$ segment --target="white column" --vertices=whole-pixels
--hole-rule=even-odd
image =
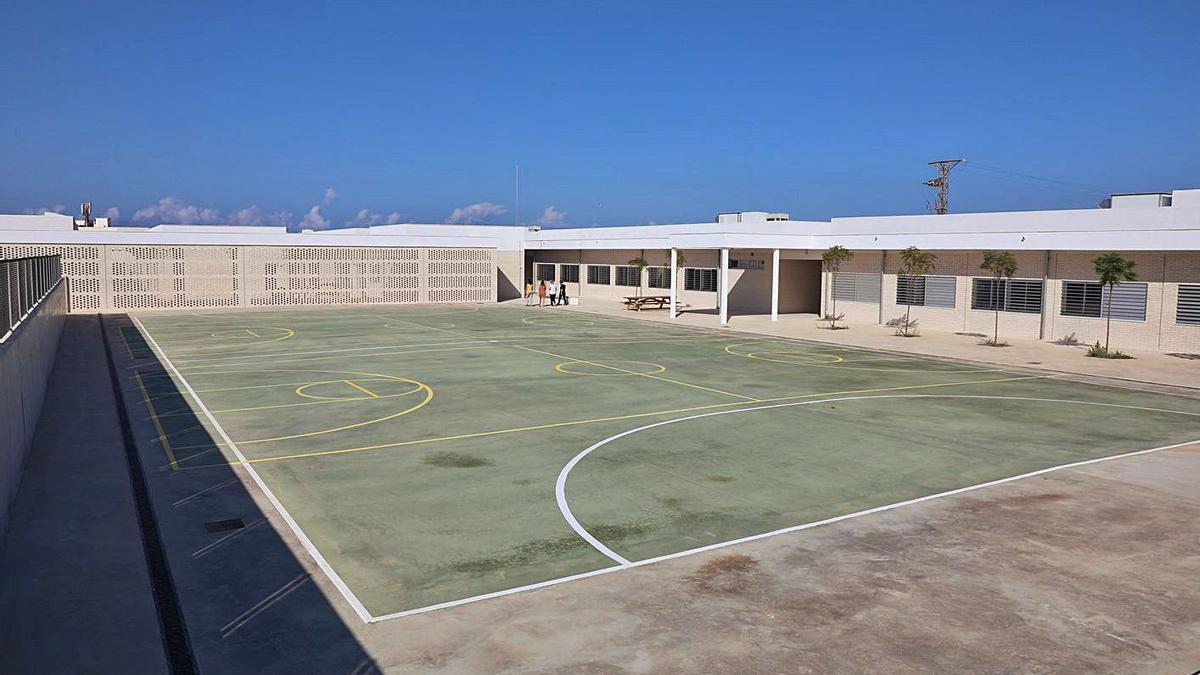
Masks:
[[[719,281],[720,325],[728,325],[728,305],[729,283],[728,276],[729,252],[729,248],[722,248],[720,256]]]
[[[772,256],[772,272],[771,321],[778,321],[779,294],[780,256],[780,249],[774,249]]]
[[[677,268],[677,249],[672,247],[670,251],[670,318],[674,320],[677,316],[677,292],[676,288]]]

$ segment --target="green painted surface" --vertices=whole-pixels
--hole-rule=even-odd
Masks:
[[[563,466],[585,448],[616,434],[657,422],[723,411],[740,411],[672,423],[614,440],[580,461],[565,485],[573,512],[595,537],[629,560],[650,558],[1066,463],[1200,438],[1200,400],[1035,377],[1040,374],[718,331],[706,331],[544,309],[486,306],[346,308],[201,315],[152,315],[139,319],[321,551],[373,615],[387,614],[594,570],[614,564],[572,531],[557,507],[554,482]],[[165,437],[163,464],[190,471],[235,460],[174,377],[152,367],[141,375]],[[1156,408],[1167,412],[1087,405],[1076,401]],[[970,396],[1057,399],[1071,402],[1027,401]]]

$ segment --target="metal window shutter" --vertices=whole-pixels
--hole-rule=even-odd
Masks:
[[[879,303],[881,300],[881,279],[879,275],[871,273],[860,273],[856,275],[854,302]]]
[[[1100,285],[1094,282],[1084,282],[1064,281],[1062,287],[1062,301],[1060,315],[1071,316],[1098,317],[1102,316],[1102,307],[1100,299]]]
[[[832,292],[833,298],[839,300],[854,301],[855,278],[857,275],[853,273],[838,273],[833,277]]]
[[[1010,280],[1005,283],[1007,289],[1006,302],[1002,309],[1005,311],[1037,314],[1041,313],[1043,293],[1043,282],[1039,280]]]
[[[926,306],[951,308],[955,307],[957,277],[947,276],[925,276],[924,301]]]
[[[1117,285],[1111,292],[1111,318],[1116,320],[1137,321],[1144,321],[1146,308],[1147,284],[1143,282],[1132,282]],[[1110,298],[1109,287],[1105,286],[1103,290],[1103,300],[1105,308],[1109,306]]]
[[[1200,285],[1189,285],[1179,284],[1178,289],[1178,295],[1176,311],[1176,322],[1179,324],[1200,325]]]

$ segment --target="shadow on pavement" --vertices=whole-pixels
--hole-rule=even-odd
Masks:
[[[231,463],[207,422],[192,410],[193,403],[128,315],[106,315],[103,322],[137,450],[191,648],[201,672],[318,672],[361,673],[379,672],[374,661],[358,641],[350,624],[365,625],[301,546],[292,531],[242,467]],[[179,636],[169,636],[168,645],[178,641]]]

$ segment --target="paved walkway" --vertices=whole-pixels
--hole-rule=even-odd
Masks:
[[[980,337],[949,332],[923,329],[919,338],[896,337],[890,327],[850,322],[850,329],[834,331],[817,327],[816,314],[783,314],[776,323],[771,321],[769,315],[748,315],[731,317],[728,330],[816,341],[843,345],[965,360],[1015,367],[1035,367],[1043,370],[1200,390],[1200,360],[1190,360],[1152,351],[1124,350],[1136,358],[1129,360],[1091,359],[1085,355],[1086,346],[1065,346],[1037,340],[1000,337],[1011,345],[1002,349],[979,345]],[[569,311],[581,311],[650,321],[671,322],[667,310],[635,312],[625,310],[615,301],[593,301],[581,300],[581,304],[569,307]],[[685,312],[674,321],[678,324],[709,328],[721,328],[714,313]],[[563,311],[546,307],[544,311]]]
[[[0,673],[161,673],[167,669],[130,483],[129,472],[97,319],[95,315],[68,315],[37,430],[0,551]]]

